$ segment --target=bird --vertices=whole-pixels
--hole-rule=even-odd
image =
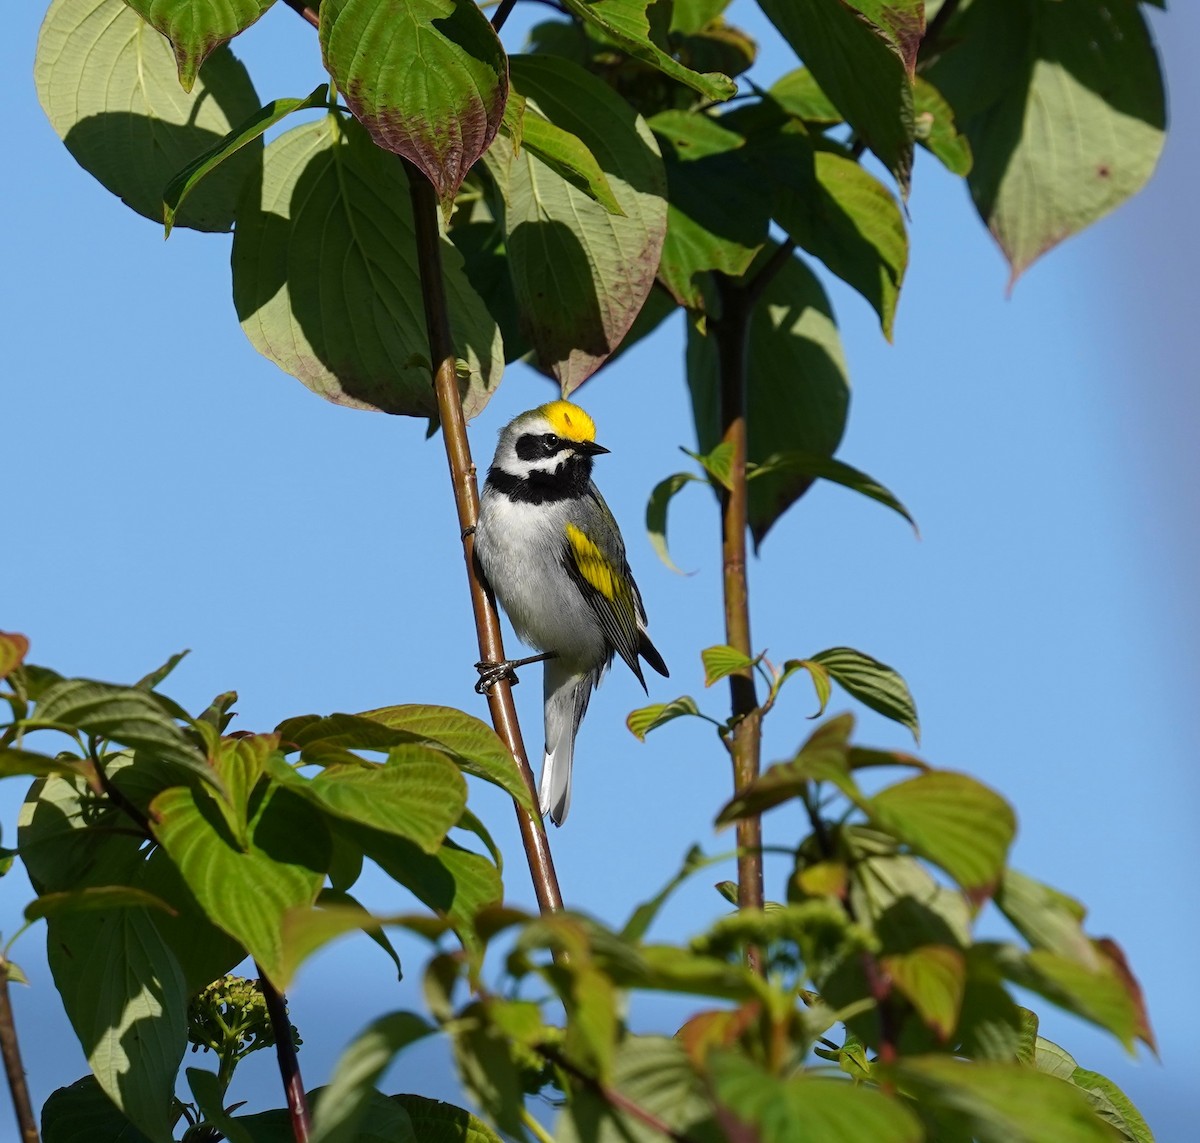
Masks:
[[[481,677],[477,687],[482,693],[523,665],[543,660],[545,752],[539,787],[540,812],[561,827],[570,807],[574,742],[592,692],[618,654],[646,690],[640,659],[664,677],[670,676],[665,662],[647,635],[647,618],[641,596],[630,570],[619,526],[592,479],[593,458],[610,451],[596,442],[595,424],[587,412],[568,400],[554,400],[520,414],[503,428],[482,491],[473,547],[480,569],[521,640],[541,653],[527,658],[477,664]]]

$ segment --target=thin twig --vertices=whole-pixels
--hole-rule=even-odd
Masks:
[[[32,1106],[22,1063],[9,991],[8,962],[0,956],[0,1048],[22,1143],[38,1143],[39,1137],[36,1118]]]
[[[722,310],[714,328],[719,365],[722,443],[730,447],[730,488],[720,487],[722,552],[726,643],[752,658],[747,570],[748,492],[747,467],[747,421],[746,410],[748,329],[754,303],[748,290],[722,275],[716,275]],[[760,774],[761,721],[752,666],[729,675],[731,702],[731,743],[735,797],[744,793]],[[738,904],[740,909],[761,909],[763,905],[762,829],[760,815],[751,815],[737,821],[738,863]],[[755,971],[763,971],[760,950],[748,949],[748,960]]]
[[[769,284],[788,262],[794,253],[797,245],[794,239],[787,238],[772,254],[753,278],[743,285],[742,289],[747,309],[752,308],[760,299]]]
[[[303,18],[315,28],[319,26],[319,15],[317,9],[305,3],[304,0],[284,0],[285,4]]]
[[[537,1045],[535,1051],[598,1095],[610,1106],[631,1116],[675,1143],[695,1143],[690,1136],[673,1128],[656,1114],[643,1107],[618,1090],[586,1072],[550,1045]]]
[[[474,555],[474,530],[478,520],[479,502],[475,472],[466,431],[456,370],[456,356],[450,331],[441,258],[441,240],[438,225],[438,203],[431,183],[416,167],[404,159],[412,203],[418,260],[438,409],[454,493],[481,660],[500,663],[505,658],[496,603],[479,576]],[[542,816],[514,802],[518,823],[540,909],[544,912],[562,909],[562,900]],[[493,725],[510,752],[534,806],[538,805],[536,787],[525,749],[509,682],[502,680],[488,690],[488,704]]]
[[[923,63],[935,57],[940,46],[940,40],[945,28],[956,12],[959,6],[960,0],[945,0],[928,25],[918,50]]]
[[[491,20],[492,27],[498,33],[504,25],[516,4],[516,0],[502,0]]]
[[[311,1118],[292,1034],[292,1029],[284,997],[269,980],[261,967],[256,963],[260,987],[266,1003],[274,1036],[279,1069],[283,1084],[293,1135],[296,1143],[307,1143],[311,1130]]]

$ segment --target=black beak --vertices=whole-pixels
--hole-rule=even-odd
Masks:
[[[595,442],[572,442],[573,449],[578,453],[589,456],[603,454],[607,454],[611,451]]]

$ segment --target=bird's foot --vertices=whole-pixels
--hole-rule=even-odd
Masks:
[[[477,694],[486,694],[501,681],[506,681],[515,686],[520,681],[515,672],[516,668],[547,660],[555,656],[555,652],[546,652],[540,654],[518,659],[506,659],[498,662],[484,661],[476,662],[475,667],[480,676],[474,687]]]

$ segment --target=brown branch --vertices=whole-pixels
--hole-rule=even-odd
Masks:
[[[478,520],[479,498],[456,375],[456,357],[450,331],[441,258],[437,199],[432,185],[418,169],[405,159],[413,210],[418,258],[438,409],[451,477],[477,634],[480,660],[499,663],[505,659],[496,604],[479,576],[474,555],[474,530]],[[542,816],[514,802],[518,823],[540,909],[544,912],[562,909],[562,900]],[[538,805],[536,788],[523,741],[509,682],[502,680],[488,691],[489,710],[494,727],[506,745],[527,788],[533,805]]]
[[[491,23],[494,30],[498,33],[504,25],[516,4],[516,0],[502,0],[492,18]]]
[[[295,1143],[307,1143],[311,1132],[311,1118],[292,1034],[292,1028],[284,997],[272,984],[260,966],[256,963],[260,987],[266,1003],[274,1036],[279,1069],[283,1084]]]
[[[674,1143],[694,1143],[691,1137],[675,1129],[653,1112],[643,1107],[618,1090],[586,1072],[555,1049],[547,1045],[536,1045],[536,1052],[591,1090],[612,1107],[623,1112],[666,1137]]]
[[[748,291],[723,275],[716,275],[722,311],[714,326],[719,365],[721,440],[730,447],[730,488],[720,487],[723,580],[726,643],[752,658],[747,571],[748,491],[747,470],[747,424],[746,409],[748,332],[753,303]],[[753,666],[729,675],[732,731],[729,744],[733,763],[734,796],[744,793],[758,776],[760,767],[761,727]],[[738,865],[738,906],[743,909],[763,908],[762,828],[760,815],[753,815],[737,821]],[[752,967],[761,972],[761,955],[755,948],[747,952]]]
[[[315,7],[305,4],[303,0],[284,0],[284,3],[314,27],[319,27],[319,14]]]
[[[8,961],[0,955],[0,1048],[22,1143],[39,1143],[37,1122],[32,1106],[22,1063],[9,990]]]

